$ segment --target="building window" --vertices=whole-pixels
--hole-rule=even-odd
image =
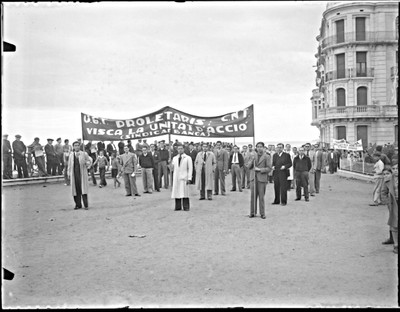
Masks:
[[[358,88],[357,89],[357,106],[363,106],[368,104],[367,89],[366,87],[360,87]]]
[[[395,125],[395,130],[394,128],[395,132],[395,139],[394,143],[397,147],[398,143],[398,125]]]
[[[356,41],[365,41],[366,39],[365,22],[365,17],[357,17],[356,20]]]
[[[337,104],[338,107],[346,106],[346,98],[345,89],[341,88],[340,88],[336,90],[336,94]]]
[[[362,140],[362,143],[363,149],[367,149],[368,145],[368,126],[357,126],[357,141],[360,140]]]
[[[366,77],[367,75],[367,52],[356,52],[356,76],[359,77]]]
[[[341,43],[345,41],[344,38],[344,20],[338,20],[340,21],[336,21],[336,43]]]
[[[345,139],[346,141],[346,127],[344,126],[337,126],[336,129],[336,139],[341,140],[341,139]]]
[[[318,115],[317,107],[314,107],[314,119],[317,119]]]
[[[398,40],[399,31],[399,27],[398,16],[396,18],[396,23],[395,27],[396,25],[396,31],[395,29],[396,33],[396,40]]]
[[[342,54],[337,54],[336,57],[337,77],[337,79],[344,78],[345,78],[345,55],[344,53]]]

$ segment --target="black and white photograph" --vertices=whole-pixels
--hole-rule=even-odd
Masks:
[[[171,308],[398,308],[398,71],[399,1],[163,1],[101,2],[2,2],[1,94],[2,172],[1,246],[3,309]]]

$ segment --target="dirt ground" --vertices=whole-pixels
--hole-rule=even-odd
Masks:
[[[295,202],[295,191],[289,191],[288,206],[273,205],[273,184],[268,184],[266,198],[266,219],[248,219],[250,191],[230,192],[230,176],[227,176],[227,196],[214,196],[213,201],[199,201],[198,193],[193,186],[190,212],[173,211],[174,203],[168,190],[139,197],[125,197],[124,187],[113,189],[111,178],[106,188],[90,187],[89,210],[73,210],[74,204],[69,187],[60,183],[10,187],[3,188],[2,201],[2,254],[3,266],[16,274],[12,281],[3,280],[2,297],[3,308],[31,307],[219,307],[357,306],[390,307],[398,306],[397,294],[398,284],[397,255],[393,253],[393,245],[385,246],[380,243],[388,237],[387,206],[369,207],[373,184],[324,173],[321,183],[321,193],[307,201]],[[138,182],[139,191],[143,189],[140,176]],[[147,235],[142,238],[129,235]]]

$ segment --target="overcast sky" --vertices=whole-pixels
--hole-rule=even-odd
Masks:
[[[255,128],[257,141],[271,142],[308,141],[318,139],[319,131],[311,125],[312,113],[310,98],[315,87],[316,40],[326,2],[189,2],[183,3],[167,2],[117,3],[4,4],[4,40],[17,46],[16,52],[3,53],[2,97],[2,126],[12,142],[15,134],[21,134],[24,142],[30,144],[37,135],[43,143],[48,137],[74,140],[81,135],[80,112],[100,117],[120,119],[134,118],[154,111],[168,105],[191,114],[203,116],[215,116],[242,109],[250,105],[255,104]],[[194,137],[180,137],[186,140],[202,140]]]

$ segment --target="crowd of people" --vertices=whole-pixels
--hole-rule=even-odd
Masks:
[[[231,192],[250,189],[250,219],[255,217],[259,207],[260,217],[265,219],[265,193],[267,183],[273,183],[275,197],[272,205],[287,205],[287,192],[295,188],[297,202],[303,198],[307,201],[320,192],[321,176],[328,171],[332,174],[337,172],[343,152],[335,149],[325,149],[319,144],[306,143],[295,148],[288,144],[266,145],[262,142],[258,142],[255,147],[251,144],[240,146],[225,142],[186,142],[182,143],[177,140],[167,143],[163,140],[148,144],[146,139],[139,139],[134,148],[130,140],[117,142],[112,141],[106,145],[102,140],[96,143],[89,141],[85,144],[78,138],[71,146],[67,138],[62,145],[61,138],[56,139],[57,144],[53,145],[53,139],[49,138],[46,145],[42,146],[39,138],[35,138],[33,143],[27,146],[22,142],[20,134],[15,136],[15,140],[11,145],[7,135],[3,135],[3,179],[12,179],[12,157],[18,173],[18,178],[33,176],[33,164],[36,164],[39,176],[64,175],[65,185],[70,185],[75,203],[75,209],[81,209],[83,200],[84,209],[88,209],[89,176],[93,185],[97,185],[95,173],[100,172],[99,188],[107,187],[106,172],[110,170],[115,188],[121,186],[120,177],[124,182],[126,196],[140,196],[136,183],[136,176],[139,171],[142,177],[144,194],[150,194],[163,188],[172,190],[171,197],[175,199],[175,210],[190,210],[189,185],[195,185],[201,200],[212,200],[215,195],[227,196],[225,178],[230,172],[232,181]],[[394,244],[394,250],[397,254],[397,209],[398,193],[397,152],[390,159],[382,151],[382,146],[376,146],[373,155],[375,166],[375,187],[373,193],[373,205],[387,204],[389,208],[390,237],[382,244]]]

